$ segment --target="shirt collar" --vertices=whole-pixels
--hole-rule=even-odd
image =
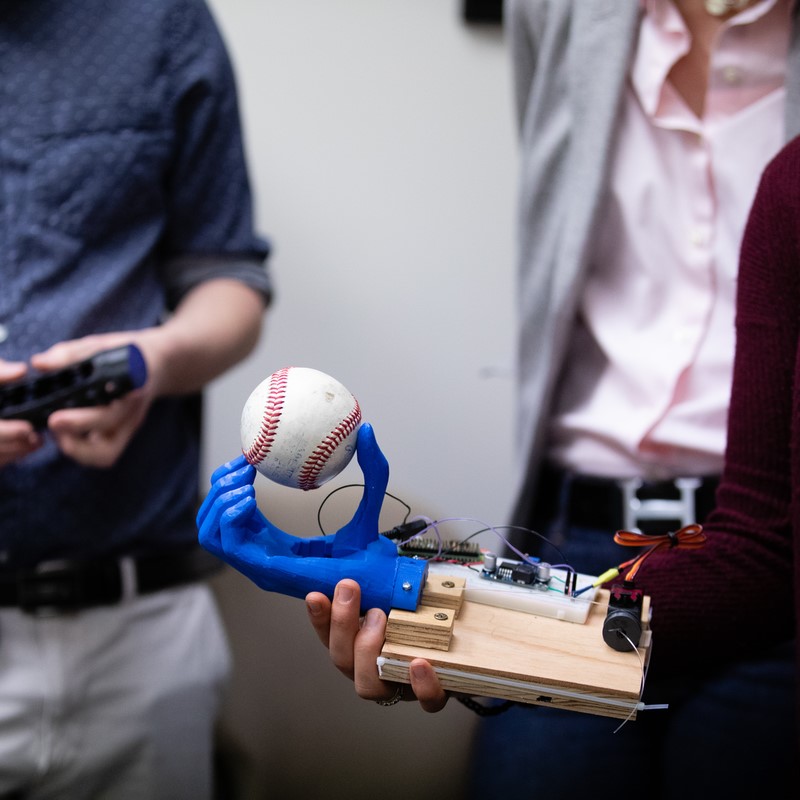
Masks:
[[[765,13],[774,5],[777,0],[762,0],[743,10],[728,21],[731,22],[736,21],[737,24],[742,24],[757,18]],[[669,6],[677,13],[673,0],[639,0],[640,7],[648,14],[653,14],[665,6]],[[797,1],[792,0],[792,6]]]
[[[673,65],[688,52],[691,43],[690,35],[683,18],[672,0],[639,0],[644,12],[641,24],[639,37],[631,73],[633,88],[648,115],[654,116],[658,111],[667,77]],[[750,24],[765,16],[781,0],[761,0],[723,23],[723,29],[735,26]]]

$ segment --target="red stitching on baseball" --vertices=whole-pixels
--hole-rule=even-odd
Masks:
[[[331,431],[319,444],[305,462],[298,475],[298,487],[304,490],[317,489],[317,479],[331,456],[340,444],[357,428],[361,421],[361,411],[358,401],[354,398],[355,406],[348,416]]]
[[[270,387],[260,428],[252,444],[243,453],[248,463],[255,466],[265,459],[271,448],[275,438],[285,399],[289,372],[292,368],[287,366],[277,371],[270,376]]]

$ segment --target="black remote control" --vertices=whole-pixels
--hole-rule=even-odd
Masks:
[[[91,357],[61,369],[45,372],[14,382],[0,385],[0,419],[24,419],[29,421],[38,429],[44,429],[50,414],[57,409],[103,405],[144,385],[147,375],[146,365],[140,350],[133,343],[100,352]]]

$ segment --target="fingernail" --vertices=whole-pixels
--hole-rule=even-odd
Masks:
[[[321,605],[317,602],[311,602],[307,601],[306,606],[308,611],[311,615],[315,616],[319,615],[321,609]]]
[[[383,616],[378,609],[369,609],[364,620],[364,628],[373,629],[379,627],[382,623]]]
[[[340,602],[344,604],[350,603],[354,596],[354,591],[351,586],[346,585],[341,586],[337,587],[336,592],[336,599]]]
[[[421,665],[412,665],[409,669],[412,676],[417,679],[423,679],[427,677],[427,671],[425,666]]]

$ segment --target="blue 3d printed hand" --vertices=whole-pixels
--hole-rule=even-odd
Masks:
[[[257,471],[242,456],[219,467],[211,477],[211,489],[198,513],[199,542],[202,546],[242,573],[264,590],[301,598],[311,591],[320,591],[332,598],[336,583],[345,578],[356,580],[361,587],[362,611],[375,606],[388,613],[392,607],[412,611],[417,608],[427,573],[427,562],[398,555],[396,544],[379,534],[379,516],[388,482],[389,469],[387,460],[377,444],[371,424],[363,423],[358,432],[356,453],[364,478],[363,496],[352,520],[335,534],[308,538],[292,536],[271,524],[257,508],[253,483]]]

